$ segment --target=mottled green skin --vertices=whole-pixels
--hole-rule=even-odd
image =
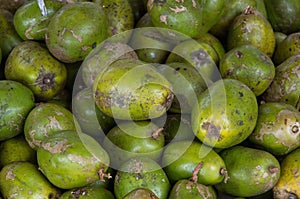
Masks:
[[[275,49],[275,37],[274,32],[271,25],[267,19],[259,12],[254,8],[250,7],[243,13],[234,18],[234,20],[230,25],[227,37],[226,44],[227,50],[243,45],[253,45],[266,54],[271,58],[273,54]]]
[[[255,47],[251,45],[243,45],[234,48],[226,53],[224,57],[220,60],[219,69],[221,74],[223,78],[227,78],[236,79],[242,82],[248,86],[254,93],[257,96],[261,95],[269,86],[275,76],[275,67],[270,57]]]
[[[153,23],[157,27],[167,28],[173,30],[178,31],[189,36],[193,38],[205,33],[219,20],[222,16],[224,5],[224,0],[217,0],[205,1],[201,0],[195,1],[175,1],[171,0],[161,1],[149,0],[147,4],[147,10],[150,16]]]
[[[13,162],[3,167],[0,173],[0,190],[4,198],[19,199],[37,198],[41,198],[58,199],[60,194],[60,190],[52,185],[38,169],[38,167],[28,162]]]
[[[203,162],[203,165],[197,175],[198,177],[198,183],[206,185],[211,185],[219,183],[224,180],[224,175],[221,174],[221,170],[226,169],[225,163],[219,155],[211,148],[201,144],[195,141],[177,141],[179,142],[174,142],[168,145],[165,150],[162,157],[162,163],[167,174],[170,181],[175,182],[182,179],[187,179],[193,177],[193,172],[199,163]]]
[[[107,135],[104,139],[102,144],[105,149],[109,154],[111,158],[111,163],[114,168],[118,167],[131,158],[136,157],[145,157],[150,158],[156,161],[159,161],[164,145],[164,136],[161,128],[154,124],[148,121],[140,121],[136,122],[124,122],[119,124],[110,130]]]
[[[235,146],[221,152],[220,155],[223,159],[227,167],[228,174],[229,178],[227,183],[223,182],[215,186],[219,191],[224,192],[231,195],[241,197],[249,197],[259,195],[266,192],[270,190],[274,187],[278,180],[280,176],[280,165],[277,159],[271,154],[265,151],[241,146]]]
[[[2,55],[6,60],[6,58],[9,54],[13,48],[22,42],[22,40],[16,31],[13,24],[13,14],[10,12],[6,10],[2,9],[0,9],[0,47],[2,51]]]
[[[148,189],[140,188],[138,188],[134,190],[127,194],[123,199],[159,199],[153,192]]]
[[[265,92],[263,95],[264,100],[268,102],[284,102],[290,104],[298,109],[300,108],[299,100],[300,92],[300,81],[299,77],[300,71],[300,55],[294,55],[276,67],[276,71],[275,76],[270,86]]]
[[[97,105],[102,112],[116,119],[131,120],[142,120],[159,117],[165,113],[169,108],[173,99],[173,95],[172,88],[169,82],[156,70],[154,66],[145,63],[136,59],[121,59],[114,62],[108,67],[107,67],[100,73],[95,81],[94,86],[95,100]]]
[[[287,36],[283,41],[279,43],[274,53],[273,60],[274,60],[274,64],[278,65],[290,57],[291,57],[300,53],[300,32],[296,32],[288,35]]]
[[[46,36],[46,44],[50,52],[59,60],[63,62],[70,63],[81,61],[88,55],[90,51],[103,41],[109,36],[107,28],[108,24],[107,18],[104,11],[100,6],[95,3],[91,2],[78,2],[65,5],[58,11],[54,14],[50,21],[48,25],[48,30]]]
[[[25,139],[22,135],[20,135],[4,141],[0,143],[0,168],[9,163],[17,161],[25,161],[33,163],[36,163],[36,154],[34,150],[29,146]]]
[[[66,83],[67,75],[67,71],[65,65],[54,58],[47,49],[41,44],[35,41],[24,41],[13,49],[9,55],[6,62],[5,67],[5,75],[6,79],[14,80],[22,83],[28,87],[32,90],[37,100],[42,101],[46,101],[51,99],[62,91]]]
[[[151,191],[160,199],[167,199],[171,186],[166,174],[159,164],[152,160],[148,158],[144,158],[140,157],[141,158],[134,158],[124,163],[118,171],[115,177],[114,187],[114,191],[116,199],[122,199],[129,193],[136,189],[141,188],[149,189]]]
[[[110,161],[107,152],[100,146],[98,142],[91,137],[85,134],[80,135],[75,131],[62,131],[62,132],[51,136],[45,141],[43,142],[41,146],[37,151],[37,159],[39,167],[42,172],[53,185],[63,189],[71,189],[86,186],[99,180],[99,172],[102,168],[104,172],[107,170]]]
[[[220,80],[211,85],[206,91],[199,95],[198,104],[192,112],[192,127],[196,137],[204,143],[213,147],[220,148],[227,148],[240,143],[246,139],[251,133],[255,127],[258,114],[258,106],[255,94],[243,83],[237,80],[231,79],[223,79],[225,80]]]
[[[250,141],[255,144],[259,146],[263,147],[263,149],[275,155],[283,155],[287,154],[300,146],[300,112],[294,107],[288,104],[281,103],[275,102],[268,102],[270,103],[261,104],[259,107],[259,111],[257,123],[256,127],[252,133],[249,137]]]
[[[14,81],[8,80],[0,80],[0,94],[1,98],[0,105],[0,140],[2,141],[13,137],[23,132],[24,123],[26,118],[28,114],[34,107],[34,96],[31,90],[26,87],[20,83]]]
[[[47,139],[47,138],[64,130],[74,130],[76,129],[74,120],[73,116],[71,112],[65,108],[59,105],[51,103],[44,103],[40,104],[30,111],[25,121],[24,130],[24,134],[27,141],[30,146],[36,151],[41,145],[43,141]]]
[[[300,5],[298,0],[264,0],[268,16],[268,20],[269,20],[274,30],[275,31],[279,31],[288,34],[299,31],[300,29],[300,17],[299,19],[300,11]]]
[[[104,188],[100,187],[87,186],[85,187],[79,188],[77,189],[73,189],[65,192],[58,198],[61,199],[114,199],[114,195],[111,192]]]
[[[255,0],[256,4],[256,8],[267,20],[268,18],[268,16],[264,0]]]
[[[217,197],[216,193],[212,187],[207,186],[197,183],[191,181],[186,179],[182,179],[182,180],[177,181],[175,185],[173,185],[172,189],[169,196],[169,199],[181,199],[188,198],[207,199],[217,199]]]
[[[16,30],[20,37],[24,40],[44,40],[48,25],[51,18],[65,3],[57,1],[51,0],[44,0],[45,5],[47,10],[47,15],[42,15],[39,7],[37,1],[31,1],[27,2],[17,9],[17,10],[14,15],[13,23]]]

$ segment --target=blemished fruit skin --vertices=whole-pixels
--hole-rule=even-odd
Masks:
[[[300,197],[300,191],[299,187],[300,181],[300,174],[299,176],[300,166],[299,162],[300,160],[300,149],[296,149],[296,150],[292,152],[285,156],[281,163],[281,175],[277,183],[273,189],[274,199],[287,199],[292,198],[290,199],[295,199]]]
[[[274,187],[278,180],[280,176],[280,165],[277,159],[271,154],[265,151],[257,149],[241,146],[235,146],[221,152],[220,155],[223,159],[226,165],[229,177],[227,182],[222,182],[215,186],[219,191],[224,192],[231,195],[239,197],[250,197],[262,194],[270,190]]]
[[[31,163],[27,162],[23,162],[14,162],[10,163],[3,167],[0,173],[0,190],[4,198],[16,198],[20,199],[37,198],[58,199],[60,195],[60,190],[56,187],[51,184],[39,170],[37,166]]]
[[[258,115],[258,106],[255,94],[250,89],[250,88],[240,81],[233,79],[224,79],[213,83],[209,88],[198,96],[198,104],[192,112],[192,128],[197,138],[205,144],[217,148],[228,148],[244,141],[251,133],[255,127]]]
[[[34,101],[34,96],[31,90],[22,84],[18,82],[9,80],[0,80],[0,94],[1,98],[0,105],[0,140],[2,141],[13,137],[23,132],[24,123],[26,118],[29,113],[35,106]]]
[[[82,187],[77,189],[73,189],[65,192],[58,198],[60,199],[114,199],[113,193],[103,187],[91,186],[85,186],[87,187]]]
[[[291,105],[280,102],[267,102],[259,106],[259,112],[258,117],[257,124],[254,130],[250,136],[249,135],[249,140],[256,145],[263,147],[263,149],[275,155],[286,155],[300,146],[300,114],[296,108]]]
[[[127,194],[123,199],[159,199],[153,192],[148,189],[142,188],[138,188],[134,190]]]

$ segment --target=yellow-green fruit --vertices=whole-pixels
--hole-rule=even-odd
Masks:
[[[297,149],[289,154],[282,160],[281,165],[281,175],[279,179],[279,180],[273,189],[274,199],[295,199],[300,198],[300,164],[299,165],[300,159],[300,149]]]
[[[25,139],[22,135],[20,135],[4,141],[0,143],[0,167],[1,167],[12,162],[21,161],[25,161],[33,163],[36,163],[36,154],[34,150],[30,147]]]
[[[13,162],[3,167],[0,173],[0,190],[4,198],[16,199],[41,198],[54,199],[58,199],[60,194],[60,190],[52,185],[39,170],[37,166],[32,164],[28,162]]]
[[[131,120],[144,120],[159,117],[165,113],[169,108],[173,100],[173,96],[172,88],[169,82],[157,71],[155,67],[150,64],[146,64],[143,62],[136,59],[121,59],[114,62],[103,70],[98,76],[94,83],[95,100],[97,105],[102,112],[116,119]]]
[[[55,96],[62,91],[66,83],[67,75],[67,71],[65,65],[53,57],[45,46],[35,41],[24,41],[14,48],[8,57],[5,66],[5,75],[6,79],[14,80],[22,83],[31,89],[38,100],[46,101],[51,99]]]
[[[207,90],[200,94],[198,98],[198,104],[192,112],[192,124],[193,130],[197,138],[207,145],[218,148],[227,148],[240,143],[246,139],[251,133],[255,127],[258,114],[258,106],[255,94],[243,83],[237,80],[231,79],[224,79],[216,82],[209,86]]]

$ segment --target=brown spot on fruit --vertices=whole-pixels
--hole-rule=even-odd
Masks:
[[[243,53],[239,51],[236,51],[235,54],[237,58],[242,58],[243,57]]]
[[[220,134],[220,130],[222,129],[218,126],[216,126],[212,123],[210,122],[206,122],[202,125],[202,129],[203,127],[207,132],[207,137],[210,138],[217,138],[219,142],[220,138],[221,140]]]
[[[165,24],[167,25],[168,24],[167,19],[167,15],[160,15],[160,21]]]
[[[66,149],[72,146],[72,144],[65,144],[69,141],[66,139],[64,139],[64,140],[56,142],[57,143],[53,146],[51,146],[51,143],[43,143],[41,147],[46,150],[53,154],[60,153],[64,152]]]
[[[293,124],[291,128],[291,132],[294,134],[300,133],[299,132],[299,123],[297,122]]]

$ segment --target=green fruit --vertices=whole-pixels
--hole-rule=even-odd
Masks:
[[[124,122],[113,128],[109,131],[103,142],[103,146],[109,154],[111,158],[111,163],[113,167],[118,167],[126,161],[134,157],[145,157],[150,158],[154,160],[159,161],[163,149],[164,143],[164,136],[162,133],[162,128],[160,128],[155,124],[148,121],[139,121],[137,122]]]
[[[146,12],[147,14],[146,7],[147,6],[145,6],[143,1],[139,0],[128,0],[132,8],[132,10],[134,18],[135,24],[139,21],[140,17],[141,19],[142,17]]]
[[[175,182],[182,179],[187,179],[192,177],[195,170],[199,164],[203,164],[202,169],[197,173],[198,179],[198,183],[206,185],[211,185],[219,183],[224,180],[224,177],[226,177],[226,167],[223,160],[221,158],[212,148],[206,146],[194,141],[181,141],[177,142],[174,142],[168,145],[167,145],[162,157],[162,163],[170,181]]]
[[[235,146],[221,152],[220,155],[223,159],[226,165],[228,173],[229,178],[227,183],[222,182],[222,183],[216,185],[216,187],[219,191],[224,192],[231,195],[241,197],[249,197],[254,196],[265,193],[273,188],[277,182],[280,176],[280,165],[278,161],[274,156],[269,153],[265,151],[241,146]]]
[[[267,20],[268,18],[268,16],[264,0],[255,0],[256,2],[256,8]]]
[[[272,102],[268,102],[270,103],[260,104],[259,109],[258,118],[256,127],[252,133],[249,137],[250,141],[255,144],[259,146],[263,147],[263,149],[275,155],[283,155],[287,154],[300,146],[300,112],[294,107],[288,104]]]
[[[59,190],[51,184],[49,182],[43,175],[36,166],[28,162],[13,162],[3,167],[0,173],[0,190],[4,198],[16,198],[20,199],[37,198],[58,199],[60,194]]]
[[[242,82],[248,86],[254,93],[257,96],[261,95],[269,86],[275,76],[275,67],[270,57],[255,47],[251,45],[243,45],[234,48],[226,53],[224,57],[221,60],[219,66],[220,72],[223,78],[229,78],[238,80]]]
[[[168,194],[170,189],[170,184],[167,176],[159,164],[152,160],[148,158],[144,158],[140,157],[141,158],[135,158],[131,159],[124,163],[118,171],[115,177],[114,187],[114,191],[116,199],[122,199],[128,194],[134,190],[139,188],[143,188],[148,189],[152,192],[160,199],[167,199]]]
[[[65,192],[58,198],[61,199],[114,199],[114,197],[112,193],[106,189],[101,187],[97,187],[87,186],[85,187],[80,188],[76,189],[73,189]]]
[[[170,0],[162,1],[149,0],[147,4],[147,9],[153,23],[157,27],[166,28],[181,32],[193,38],[205,33],[215,24],[221,19],[223,11],[224,5],[224,0],[219,0],[205,1],[201,0],[197,1],[174,1]]]
[[[36,163],[36,154],[34,150],[29,146],[25,139],[22,135],[20,135],[4,141],[0,143],[0,167],[1,167],[8,164],[12,162],[21,161],[25,161],[33,163]]]
[[[156,70],[154,66],[150,65],[136,59],[121,59],[114,62],[103,70],[98,76],[94,84],[95,101],[100,110],[107,115],[116,119],[131,120],[142,120],[159,117],[165,113],[169,108],[173,99],[173,95],[172,88],[169,82]]]
[[[108,31],[107,29],[108,25],[107,18],[103,10],[100,6],[95,3],[91,2],[78,2],[78,3],[65,4],[62,8],[53,15],[48,26],[48,30],[46,36],[46,44],[50,52],[58,59],[63,62],[69,63],[73,63],[78,61],[82,61],[89,53],[89,52],[108,37]]]
[[[53,135],[43,142],[41,146],[37,151],[37,159],[39,168],[51,183],[56,186],[63,189],[71,189],[86,186],[98,180],[103,173],[107,170],[109,163],[109,157],[106,151],[100,146],[96,140],[86,134],[78,133],[75,131],[64,131]]]
[[[278,66],[276,67],[276,71],[275,76],[270,86],[265,92],[263,96],[263,99],[268,102],[284,102],[290,104],[298,109],[300,108],[300,81],[299,77],[300,71],[300,55],[296,55],[289,58]]]
[[[203,185],[189,180],[184,179],[176,182],[177,183],[173,186],[169,196],[169,199],[179,199],[188,198],[207,199],[217,199],[217,196],[213,188],[208,186]]]
[[[252,45],[256,47],[261,51],[266,54],[271,58],[275,49],[275,37],[274,32],[271,25],[265,17],[253,7],[247,7],[244,13],[241,14],[236,17],[229,28],[227,39],[227,50],[243,45]]]
[[[46,8],[47,13],[44,15],[42,14],[37,1],[29,1],[25,3],[20,7],[17,10],[14,15],[13,23],[16,30],[20,37],[24,40],[44,40],[48,25],[51,18],[65,3],[60,2],[58,1],[48,0],[44,0],[44,1]]]
[[[76,129],[74,120],[73,116],[71,112],[65,108],[59,105],[51,103],[42,103],[37,106],[31,110],[26,119],[24,127],[24,134],[26,139],[28,143],[33,149],[37,150],[41,146],[43,141],[47,139],[47,138],[64,130],[74,130]]]
[[[26,118],[28,114],[34,107],[34,97],[32,91],[22,84],[15,81],[7,80],[0,80],[0,94],[1,98],[0,105],[0,141],[5,140],[13,137],[23,132],[24,123]]]
[[[277,48],[282,41],[287,37],[287,35],[281,32],[274,32],[275,36],[276,44],[276,48]],[[276,49],[275,50],[276,53]]]
[[[300,53],[300,32],[296,32],[298,33],[293,33],[286,36],[286,38],[279,43],[275,51],[273,58],[275,64],[278,65],[290,57],[291,57]]]
[[[255,127],[258,114],[258,106],[255,94],[244,84],[238,80],[230,79],[223,79],[225,80],[220,80],[214,83],[205,91],[198,96],[198,104],[192,112],[192,128],[197,138],[207,145],[218,148],[227,148],[240,143],[246,139],[251,133]]]
[[[33,41],[24,41],[14,48],[8,57],[5,66],[5,75],[6,79],[18,81],[22,83],[31,89],[38,100],[46,101],[51,99],[59,93],[61,92],[65,85],[67,77],[67,73],[65,65],[54,58],[47,49],[41,44],[37,42]]]
[[[300,20],[299,16],[300,12],[300,5],[298,0],[264,0],[268,16],[268,20],[269,20],[274,30],[275,31],[279,31],[288,34],[299,31],[300,29]]]
[[[134,190],[127,194],[123,199],[159,199],[153,192],[147,189],[142,188],[138,188]]]
[[[300,180],[300,174],[299,176],[300,166],[299,162],[300,160],[300,149],[296,149],[296,150],[290,153],[282,160],[281,165],[281,174],[278,182],[273,189],[274,199],[280,199],[284,198],[291,199],[296,199],[300,197],[300,192],[299,188]]]
[[[16,31],[14,26],[13,23],[13,14],[10,12],[6,10],[2,9],[0,9],[0,47],[2,51],[3,60],[4,59],[6,59],[9,54],[15,46],[19,45],[22,41],[22,40]],[[5,4],[7,3],[6,1]]]

